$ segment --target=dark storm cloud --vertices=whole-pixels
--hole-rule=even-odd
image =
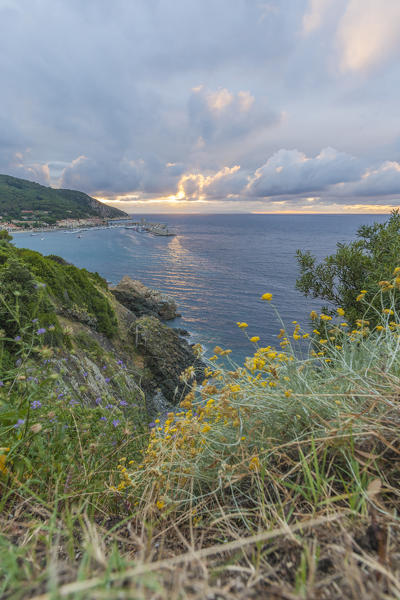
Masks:
[[[399,54],[400,9],[397,0],[370,0],[368,6],[361,0],[303,0],[289,5],[285,0],[134,0],[0,0],[0,171],[47,183],[77,188],[110,198],[115,195],[169,196],[183,190],[189,200],[203,196],[213,200],[225,198],[237,201],[291,197],[294,203],[304,194],[324,194],[328,199],[396,194],[400,189],[398,165],[400,129],[398,106],[397,58]]]

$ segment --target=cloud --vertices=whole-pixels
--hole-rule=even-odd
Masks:
[[[383,164],[366,169],[359,181],[347,184],[339,185],[336,189],[338,193],[347,197],[352,196],[375,197],[391,195],[400,196],[400,163],[395,161],[385,161]]]
[[[280,115],[267,106],[257,103],[254,96],[247,90],[240,90],[236,94],[226,88],[220,88],[216,90],[211,90],[201,85],[192,89],[188,104],[189,127],[191,131],[195,133],[197,140],[201,139],[204,143],[217,142],[227,142],[235,138],[251,135],[255,129],[266,128],[280,121]]]
[[[303,33],[307,35],[318,29],[327,17],[329,8],[331,7],[333,0],[309,0],[309,5],[307,10],[303,17],[303,21],[302,23],[303,29]]]
[[[396,0],[353,0],[349,0],[347,7],[338,27],[337,38],[341,54],[341,68],[345,71],[352,71],[368,68],[377,64],[388,57],[394,52],[398,55],[400,50],[400,2]]]
[[[281,149],[269,158],[265,164],[256,170],[255,174],[250,179],[247,191],[250,195],[262,197],[309,193],[321,191],[334,184],[346,181],[352,181],[358,179],[362,172],[360,161],[347,154],[328,147],[324,149],[314,158],[308,157],[304,153],[297,150],[289,150]]]
[[[305,0],[289,3],[285,0],[175,0],[139,0],[135,2],[96,0],[0,0],[0,171],[58,186],[77,188],[110,199],[132,195],[144,201],[184,194],[191,201],[201,196],[215,203],[237,204],[285,196],[295,203],[302,194],[345,200],[344,192],[358,197],[369,183],[371,190],[396,189],[396,171],[382,166],[397,161],[400,124],[398,108],[398,30],[400,3],[395,0]],[[371,173],[363,179],[361,175],[367,166]]]
[[[208,200],[224,199],[230,196],[236,196],[240,194],[247,182],[247,178],[245,174],[240,171],[240,166],[236,165],[232,167],[225,167],[218,171],[212,174],[192,173],[185,174],[180,178],[177,189],[177,197],[187,200],[209,199]]]

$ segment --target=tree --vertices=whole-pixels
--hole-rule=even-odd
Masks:
[[[370,226],[361,226],[357,232],[357,240],[346,244],[338,243],[336,253],[328,256],[319,263],[309,251],[303,252],[299,249],[296,254],[300,269],[300,276],[296,282],[296,286],[304,295],[322,299],[328,303],[322,310],[332,314],[337,307],[342,307],[345,311],[347,320],[353,323],[358,319],[364,316],[374,321],[376,313],[372,308],[367,309],[365,303],[360,303],[357,299],[362,289],[368,290],[366,300],[377,306],[382,301],[375,295],[383,288],[378,284],[384,280],[392,281],[394,269],[400,265],[400,217],[399,210],[395,210],[384,224],[376,223]],[[397,294],[399,307],[400,309],[400,294]]]

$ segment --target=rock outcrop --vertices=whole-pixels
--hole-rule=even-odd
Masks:
[[[139,281],[133,280],[128,276],[124,276],[117,286],[111,286],[110,290],[118,301],[132,312],[136,317],[147,316],[154,316],[164,320],[170,320],[180,316],[177,311],[177,306],[173,298],[157,290],[149,288]]]
[[[201,360],[196,358],[191,346],[171,328],[161,323],[157,318],[147,316],[137,319],[132,332],[135,336],[135,343],[144,358],[145,367],[151,372],[154,383],[162,392],[165,398],[174,405],[182,399],[186,385],[180,378],[183,371],[189,367],[194,367],[194,376],[197,380],[201,380],[204,370],[204,365]]]

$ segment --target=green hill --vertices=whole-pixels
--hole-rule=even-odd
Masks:
[[[65,189],[55,189],[22,179],[0,174],[0,215],[2,221],[28,220],[42,223],[53,224],[59,220],[68,218],[77,219],[92,217],[116,218],[126,216],[126,213],[120,210],[106,205],[82,192]]]

